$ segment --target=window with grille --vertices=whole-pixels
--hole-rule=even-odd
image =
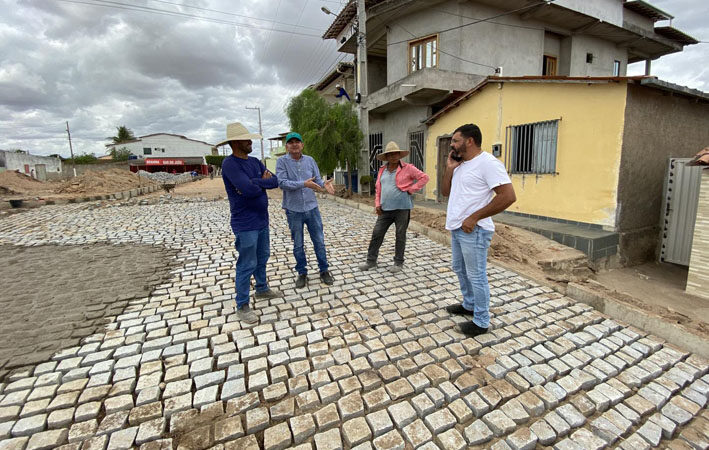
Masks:
[[[143,148],[144,155],[151,155],[152,153],[152,149],[150,148]]]
[[[508,126],[506,132],[506,165],[510,173],[531,174],[556,174],[556,164],[558,129],[559,119],[512,126]]]
[[[424,170],[423,164],[424,160],[424,131],[417,131],[409,133],[409,147],[410,153],[409,157],[412,164],[420,170]]]
[[[413,72],[428,67],[437,67],[437,48],[438,36],[434,35],[415,41],[409,42],[409,72]]]
[[[374,177],[381,166],[382,162],[377,159],[377,155],[381,154],[382,150],[382,145],[383,135],[380,131],[379,133],[375,133],[369,134],[369,165],[370,173]]]

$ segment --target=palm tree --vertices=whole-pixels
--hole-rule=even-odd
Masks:
[[[131,130],[124,125],[116,127],[117,131],[117,136],[108,137],[107,139],[112,140],[113,144],[118,144],[134,140],[136,139]]]

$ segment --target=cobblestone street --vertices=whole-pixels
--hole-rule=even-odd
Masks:
[[[283,292],[285,298],[253,303],[261,321],[251,327],[237,322],[233,303],[235,254],[227,201],[96,208],[90,205],[48,206],[0,219],[0,244],[51,249],[56,245],[119,244],[163,246],[178,253],[168,281],[159,285],[146,297],[137,297],[101,331],[33,366],[8,375],[0,386],[0,449],[208,448],[241,449],[339,449],[484,448],[505,449],[698,448],[709,448],[709,362],[599,313],[515,273],[490,265],[492,332],[471,340],[456,331],[456,324],[469,319],[448,315],[444,306],[460,301],[457,278],[450,268],[450,248],[409,231],[405,270],[393,276],[386,269],[393,259],[393,230],[388,234],[379,257],[379,271],[359,272],[376,216],[322,199],[321,208],[334,286],[321,285],[309,240],[309,286],[296,292],[290,236],[279,202],[271,199],[271,257],[267,268],[270,286]],[[13,302],[4,291],[3,303]]]

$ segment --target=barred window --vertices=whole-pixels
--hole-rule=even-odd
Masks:
[[[534,174],[556,174],[556,164],[558,125],[560,119],[546,121],[512,126],[508,126],[506,132],[506,165],[509,173]]]

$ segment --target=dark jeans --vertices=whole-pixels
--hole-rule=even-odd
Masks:
[[[270,255],[270,247],[269,228],[267,226],[259,230],[236,232],[235,246],[238,253],[235,281],[237,306],[241,307],[249,303],[250,280],[252,275],[255,279],[255,288],[256,292],[263,292],[269,289],[266,276],[266,264]]]
[[[307,261],[304,246],[304,226],[307,226],[308,230],[314,249],[320,273],[327,272],[329,267],[327,260],[326,250],[324,240],[324,234],[321,216],[317,207],[305,212],[299,212],[291,211],[286,209],[286,215],[292,238],[294,244],[293,253],[296,260],[296,272],[300,275],[307,274]]]
[[[367,258],[367,262],[376,262],[384,237],[391,224],[394,223],[396,228],[396,234],[394,263],[400,265],[404,263],[404,255],[406,243],[406,233],[410,219],[410,209],[397,209],[399,210],[383,211],[378,217],[373,230],[369,246]]]

